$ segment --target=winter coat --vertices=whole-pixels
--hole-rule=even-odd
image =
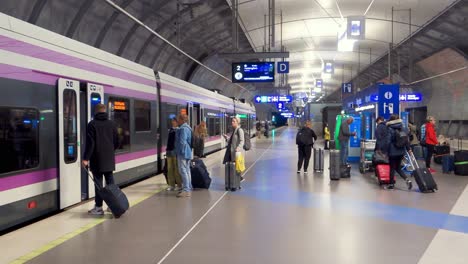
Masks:
[[[115,170],[115,149],[117,149],[119,145],[116,124],[112,121],[108,119],[108,114],[104,112],[95,113],[94,119],[87,124],[87,131],[85,151],[83,160],[90,160],[90,167],[91,171],[100,172],[110,172]]]
[[[170,128],[169,130],[167,143],[166,146],[166,156],[171,157],[172,157],[176,156],[175,145],[176,140],[176,136],[177,128]]]
[[[192,139],[192,131],[190,127],[189,127],[187,123],[183,123],[177,130],[176,135],[176,144],[175,142],[176,153],[177,157],[181,157],[184,159],[188,160],[192,159],[191,141]]]
[[[349,125],[346,120],[342,120],[341,124],[340,129],[339,137],[338,138],[340,142],[345,142],[349,141],[349,138],[354,135],[352,134],[351,134],[349,129]]]
[[[234,162],[235,160],[235,156],[236,150],[238,147],[241,151],[243,150],[244,142],[244,132],[242,128],[239,127],[235,129],[228,141],[228,146],[226,147],[226,151],[224,156],[223,163],[224,164],[228,162]]]
[[[426,144],[431,145],[437,145],[438,143],[438,142],[434,126],[431,122],[427,122],[429,123],[426,123]]]
[[[395,144],[395,134],[398,132],[396,131],[402,129],[406,131],[409,137],[409,131],[403,127],[402,120],[400,119],[395,119],[397,120],[388,121],[386,124],[389,129],[387,139],[390,144],[389,143],[388,155],[391,157],[400,156],[404,156],[406,152],[404,151],[409,151],[410,147],[409,140],[405,146],[401,148],[398,148]]]
[[[296,144],[299,145],[308,145],[313,146],[314,142],[317,140],[317,136],[314,131],[310,128],[306,126],[304,126],[304,127],[300,129],[299,133],[303,133],[304,135],[300,138],[303,138],[305,142],[298,142],[298,140],[296,140]]]
[[[388,152],[389,143],[388,140],[387,135],[388,137],[389,130],[387,127],[385,122],[382,122],[377,125],[376,130],[375,136],[376,138],[376,143],[375,150],[381,150],[385,152]]]

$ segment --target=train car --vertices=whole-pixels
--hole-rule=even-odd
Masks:
[[[234,114],[234,106],[238,105],[240,115],[255,116],[255,109],[250,105],[241,103],[162,73],[156,73],[151,69],[98,49],[0,13],[0,87],[2,91],[0,98],[0,216],[0,233],[11,227],[63,209],[94,197],[94,187],[80,165],[86,138],[86,126],[93,116],[94,106],[100,102],[107,105],[109,116],[118,126],[119,146],[116,152],[116,164],[115,179],[117,184],[128,184],[157,173],[161,167],[167,130],[168,118],[182,112],[188,112],[192,126],[203,120],[207,122],[210,136],[206,145],[209,153],[225,147],[220,135],[225,131],[226,116]]]

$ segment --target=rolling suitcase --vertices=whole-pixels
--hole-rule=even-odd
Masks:
[[[390,184],[390,165],[388,164],[378,164],[376,167],[376,174],[379,184],[379,185],[386,184]]]
[[[330,176],[330,180],[340,180],[340,167],[341,165],[340,152],[339,150],[331,149],[330,152],[329,163],[329,167],[330,173],[329,171]]]
[[[454,156],[452,155],[446,155],[442,157],[442,169],[443,173],[449,173],[454,170]]]
[[[347,164],[343,164],[345,165],[341,165],[340,170],[340,177],[343,178],[350,178],[351,176],[351,165]]]
[[[320,147],[319,149],[314,148],[314,171],[318,172],[322,172],[324,168],[324,160],[323,155],[324,157],[324,149],[323,151]]]
[[[333,150],[336,149],[336,144],[334,140],[330,140],[329,143],[329,150]]]
[[[240,189],[240,175],[236,172],[235,163],[236,162],[229,162],[225,164],[225,190],[235,191],[239,189]]]
[[[438,189],[436,182],[434,180],[432,175],[427,168],[420,168],[418,163],[413,154],[411,153],[412,154],[407,153],[411,162],[411,163],[414,168],[414,172],[413,170],[412,175],[415,179],[420,191],[423,193],[432,192],[436,192]]]
[[[201,188],[208,189],[210,186],[212,180],[211,179],[208,171],[204,163],[201,159],[193,159],[191,162],[191,177],[192,181],[191,181],[193,188]]]
[[[457,175],[464,176],[468,176],[468,150],[462,150],[462,141],[460,138],[458,141],[458,151],[454,151],[454,173]]]
[[[107,204],[115,218],[118,218],[126,212],[129,208],[129,204],[128,200],[126,196],[117,185],[113,184],[109,184],[104,187],[101,186],[101,183],[96,182],[93,176],[90,174],[88,169],[86,169],[88,176],[92,179],[94,183],[97,188],[99,196],[103,199],[103,201]]]

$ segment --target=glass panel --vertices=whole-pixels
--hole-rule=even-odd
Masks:
[[[37,167],[39,163],[39,112],[34,109],[0,107],[0,173],[4,173],[21,170],[33,168]]]
[[[122,98],[110,97],[109,99],[108,106],[110,119],[116,123],[118,135],[119,145],[116,151],[117,153],[121,152],[125,152],[130,150],[130,119],[129,104],[129,100]]]
[[[63,118],[64,154],[64,163],[74,163],[77,159],[77,102],[76,91],[69,89],[65,89],[63,92]]]
[[[137,132],[140,131],[150,131],[151,129],[151,106],[150,102],[135,100],[134,103],[135,125],[135,129]]]
[[[100,103],[101,103],[101,95],[97,93],[93,93],[92,92],[90,101],[91,99],[90,105],[91,103],[90,109],[91,107],[91,119],[93,119],[95,112],[95,106]]]

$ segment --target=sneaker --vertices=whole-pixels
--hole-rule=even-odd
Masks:
[[[394,188],[394,185],[392,184],[390,184],[386,186],[385,185],[384,189],[391,190],[395,189]]]
[[[191,193],[186,191],[183,191],[179,193],[178,192],[177,197],[181,198],[184,197],[190,197],[191,195]]]
[[[406,183],[409,191],[410,190],[412,189],[412,182],[409,180],[406,181]]]
[[[299,170],[298,169],[297,174],[300,174],[302,172]]]
[[[95,206],[94,208],[88,211],[88,214],[93,215],[104,215],[104,211],[103,211],[102,207],[97,207]]]
[[[430,173],[436,173],[436,171],[434,169],[430,168],[428,169]]]
[[[245,180],[244,177],[240,176],[240,182],[243,182]]]
[[[165,190],[168,191],[174,191],[175,189],[175,187],[171,186],[170,186]]]
[[[309,173],[306,171],[304,171],[304,174],[307,175]]]

